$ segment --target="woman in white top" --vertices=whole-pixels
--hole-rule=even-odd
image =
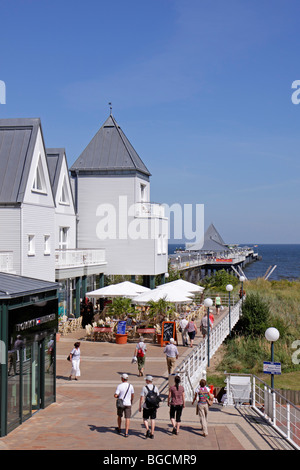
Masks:
[[[75,380],[78,380],[78,377],[80,377],[80,342],[76,342],[74,345],[74,347],[70,354],[70,359],[72,363],[72,367],[70,377],[69,375],[69,380],[73,379],[72,378],[72,375],[75,375]]]

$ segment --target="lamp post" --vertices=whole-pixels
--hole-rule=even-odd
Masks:
[[[243,283],[245,281],[245,277],[244,276],[240,276],[239,281],[240,279],[241,285],[241,292],[242,306],[243,308],[243,298],[244,296]]]
[[[265,336],[268,341],[271,342],[271,361],[273,364],[274,360],[274,342],[278,340],[280,335],[278,330],[272,326],[265,331]],[[274,389],[274,374],[271,374],[271,388]]]
[[[209,309],[213,304],[213,303],[212,299],[208,298],[207,297],[204,301],[204,306],[207,307],[207,365],[209,368],[210,362],[210,322],[209,313]]]
[[[233,289],[233,286],[230,284],[229,283],[226,287],[227,292],[228,290],[229,300],[229,336],[231,336],[231,306],[230,293]]]

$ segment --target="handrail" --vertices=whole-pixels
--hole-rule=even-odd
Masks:
[[[210,330],[209,344],[209,348],[208,347],[208,336],[196,346],[193,349],[184,359],[182,363],[177,366],[174,372],[180,376],[182,384],[184,388],[187,401],[193,400],[194,390],[198,384],[200,378],[205,375],[205,370],[208,363],[208,350],[210,359],[221,345],[229,333],[229,314],[227,314],[217,325]],[[239,319],[240,313],[241,299],[231,308],[231,328],[235,325]]]

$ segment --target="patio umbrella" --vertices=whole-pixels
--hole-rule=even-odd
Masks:
[[[164,298],[167,302],[178,303],[190,303],[194,300],[190,297],[193,297],[193,294],[188,292],[184,293],[174,291],[166,292],[161,289],[156,288],[148,292],[139,295],[133,298],[131,302],[138,304],[146,304],[151,301],[157,301]]]
[[[179,280],[172,281],[168,283],[158,286],[157,289],[161,289],[167,292],[168,291],[172,289],[175,289],[183,293],[184,292],[201,293],[204,291],[204,287],[202,287],[184,280],[182,279],[177,279]]]
[[[86,293],[87,298],[114,297],[126,297],[131,298],[136,296],[142,293],[150,291],[150,289],[145,287],[128,281],[125,281],[118,284],[114,284],[92,291]]]

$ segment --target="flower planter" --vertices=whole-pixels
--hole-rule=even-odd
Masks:
[[[125,344],[127,343],[127,339],[128,335],[127,333],[125,334],[116,334],[118,333],[115,334],[116,344]]]
[[[155,328],[140,328],[136,330],[138,331],[136,332],[143,334],[155,334],[156,331]]]
[[[100,332],[98,333],[107,332],[112,332],[112,328],[110,327],[94,327],[94,332]]]

